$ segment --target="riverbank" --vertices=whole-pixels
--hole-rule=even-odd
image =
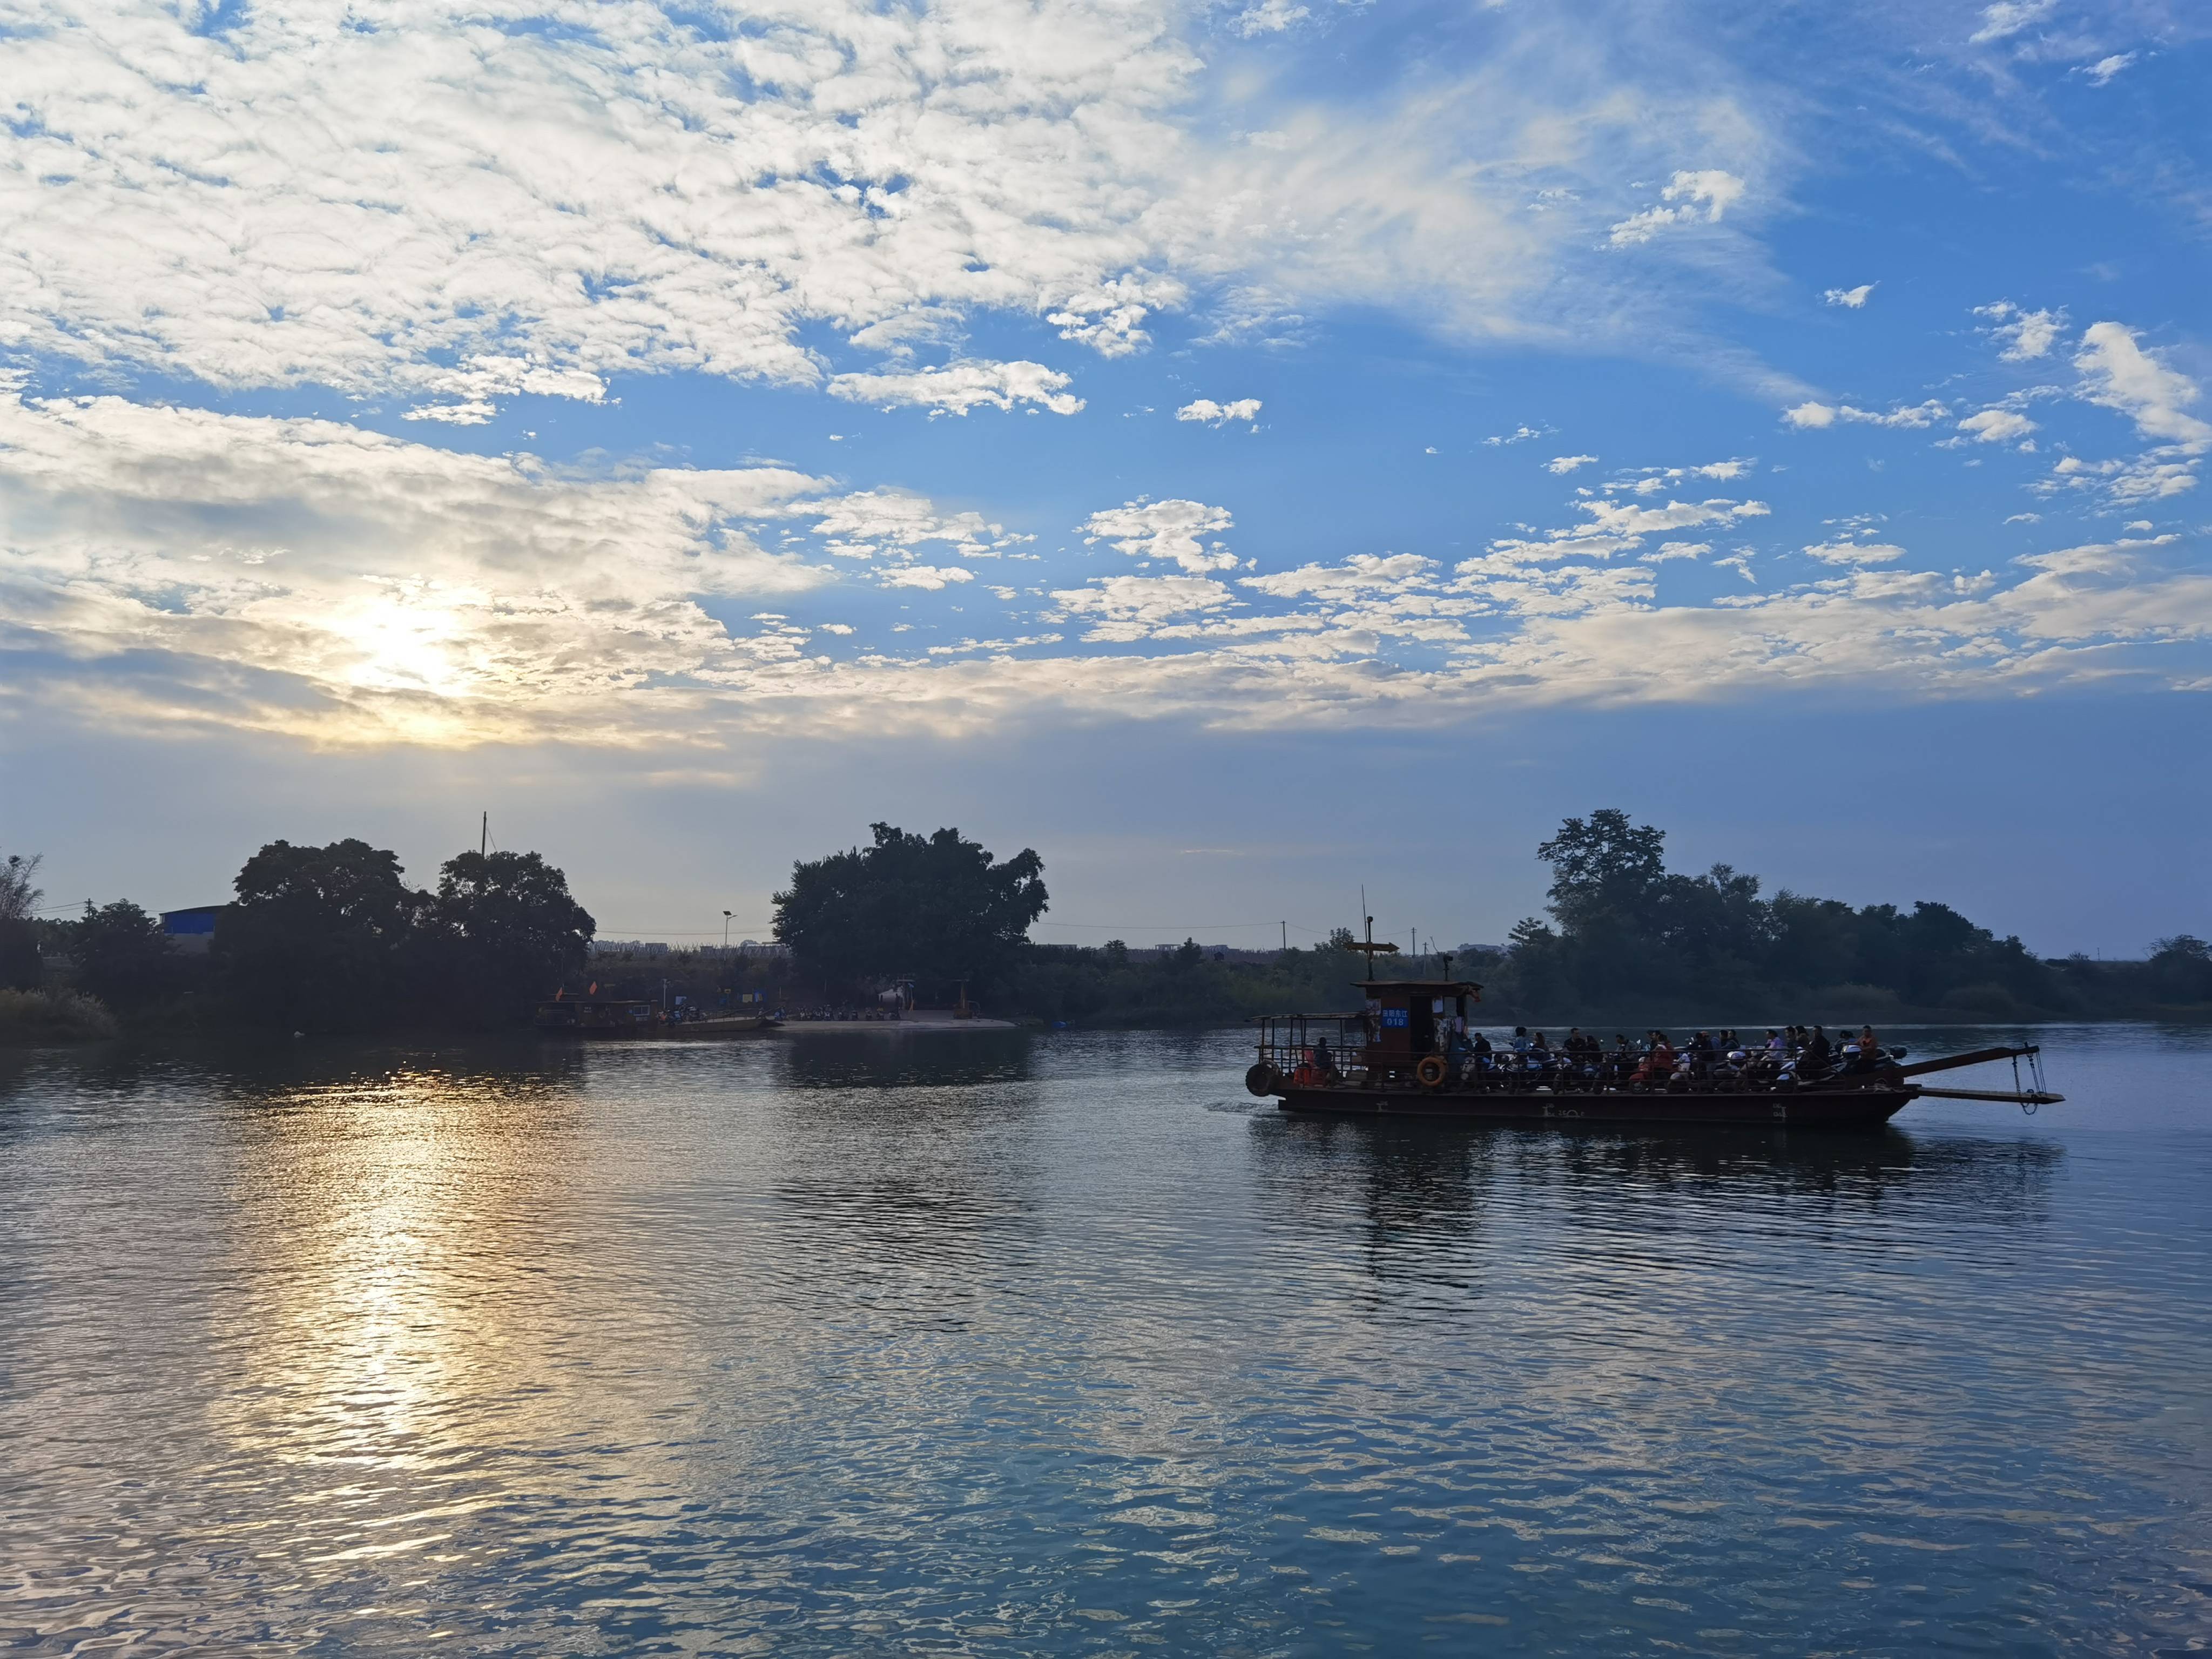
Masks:
[[[1018,1022],[975,1016],[960,1017],[944,1011],[910,1011],[896,1020],[836,1019],[808,1020],[787,1018],[777,1029],[785,1035],[865,1033],[868,1034],[902,1035],[984,1030],[1005,1031],[1023,1029]]]

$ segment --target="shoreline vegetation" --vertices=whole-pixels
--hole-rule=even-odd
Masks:
[[[1049,907],[1042,858],[1031,848],[1003,860],[949,828],[924,837],[878,823],[868,844],[799,865],[776,901],[775,952],[593,953],[594,920],[570,896],[564,873],[534,853],[462,853],[441,866],[434,890],[410,889],[395,854],[355,839],[317,848],[272,842],[246,860],[206,950],[189,954],[139,905],[122,900],[63,921],[39,917],[38,858],[16,855],[0,864],[0,1044],[35,1046],[230,1031],[387,1034],[526,1028],[537,1002],[553,994],[644,998],[713,1010],[750,998],[787,1007],[874,1006],[890,991],[939,1007],[963,999],[993,1016],[1026,1024],[1130,1028],[1223,1026],[1269,1013],[1352,1012],[1366,969],[1348,928],[1311,947],[1237,953],[1189,939],[1170,951],[1038,944],[1028,933]],[[1784,890],[1763,897],[1759,878],[1720,864],[1697,876],[1665,868],[1662,832],[1607,808],[1564,823],[1536,852],[1553,872],[1545,917],[1522,921],[1504,945],[1383,957],[1377,975],[1480,981],[1483,1024],[1640,1030],[1660,1026],[2212,1019],[2212,946],[2188,933],[2155,940],[2142,960],[2040,957],[1936,902],[1858,907]]]

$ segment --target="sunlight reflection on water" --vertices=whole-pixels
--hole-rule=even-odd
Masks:
[[[2204,1505],[2212,1468],[2204,1036],[2106,1030],[2046,1033],[2063,1106],[2027,1121],[1999,1106],[1917,1106],[1887,1134],[1656,1137],[1297,1121],[1253,1109],[1235,1036],[799,1036],[723,1047],[350,1048],[0,1059],[0,1645],[23,1651],[788,1651],[1297,1653],[1435,1646],[1516,1652],[2189,1651],[2212,1639]]]

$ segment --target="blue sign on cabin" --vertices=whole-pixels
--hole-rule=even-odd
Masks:
[[[1407,1028],[1409,1024],[1409,1011],[1404,1007],[1387,1007],[1382,1011],[1382,1025],[1385,1028]]]

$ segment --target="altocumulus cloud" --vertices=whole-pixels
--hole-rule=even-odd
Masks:
[[[1751,99],[1710,56],[1684,86],[1686,46],[1661,61],[1532,76],[1530,62],[1576,55],[1566,20],[1501,18],[1499,51],[1352,106],[1239,103],[1246,138],[1218,136],[1223,100],[1174,0],[1075,0],[1040,12],[969,0],[887,10],[854,0],[766,9],[726,34],[681,7],[614,4],[561,17],[413,0],[367,15],[310,0],[265,0],[200,27],[198,10],[135,0],[53,0],[8,39],[9,123],[0,128],[0,345],[235,387],[319,384],[361,397],[402,396],[424,420],[471,424],[519,392],[599,400],[614,374],[688,371],[830,389],[865,401],[939,409],[1080,406],[1066,365],[916,354],[958,348],[963,320],[981,311],[1042,319],[1068,345],[1111,358],[1143,349],[1153,315],[1204,298],[1233,330],[1302,304],[1382,303],[1468,336],[1549,335],[1566,314],[1584,331],[1615,317],[1589,246],[1639,171],[1670,177],[1661,206],[1621,222],[1629,240],[1668,224],[1717,222],[1770,144]],[[842,368],[801,337],[819,324],[881,362]],[[1522,171],[1562,179],[1542,216],[1523,212]],[[1674,136],[1718,162],[1693,168]]]
[[[795,613],[840,581],[838,562],[765,550],[760,538],[793,525],[881,547],[880,578],[923,599],[966,583],[963,566],[911,560],[915,546],[987,547],[994,526],[910,496],[849,491],[788,468],[657,469],[616,477],[574,477],[522,458],[470,457],[331,423],[143,408],[114,398],[44,401],[0,398],[1,495],[11,540],[0,598],[0,642],[48,665],[10,690],[82,720],[188,722],[283,732],[325,744],[485,741],[558,734],[599,742],[703,741],[768,721],[832,729],[865,704],[887,730],[909,714],[940,732],[1026,718],[1140,718],[1182,712],[1226,723],[1447,721],[1508,702],[1715,696],[1791,683],[1901,683],[1934,692],[2191,672],[2169,647],[2212,635],[2212,576],[2192,568],[2170,537],[2081,544],[1971,576],[1899,568],[1900,550],[1861,538],[1808,550],[1853,568],[1768,594],[1662,603],[1659,576],[1698,566],[1671,542],[1658,565],[1616,562],[1677,525],[1739,526],[1761,504],[1733,499],[1645,505],[1581,500],[1577,523],[1493,546],[1449,572],[1415,553],[1371,554],[1240,580],[1233,599],[1210,534],[1230,527],[1223,510],[1187,501],[1133,503],[1095,516],[1092,532],[1176,574],[1121,574],[1049,596],[1105,641],[1146,642],[1135,653],[1052,654],[1053,635],[1028,635],[982,661],[833,654]]]

